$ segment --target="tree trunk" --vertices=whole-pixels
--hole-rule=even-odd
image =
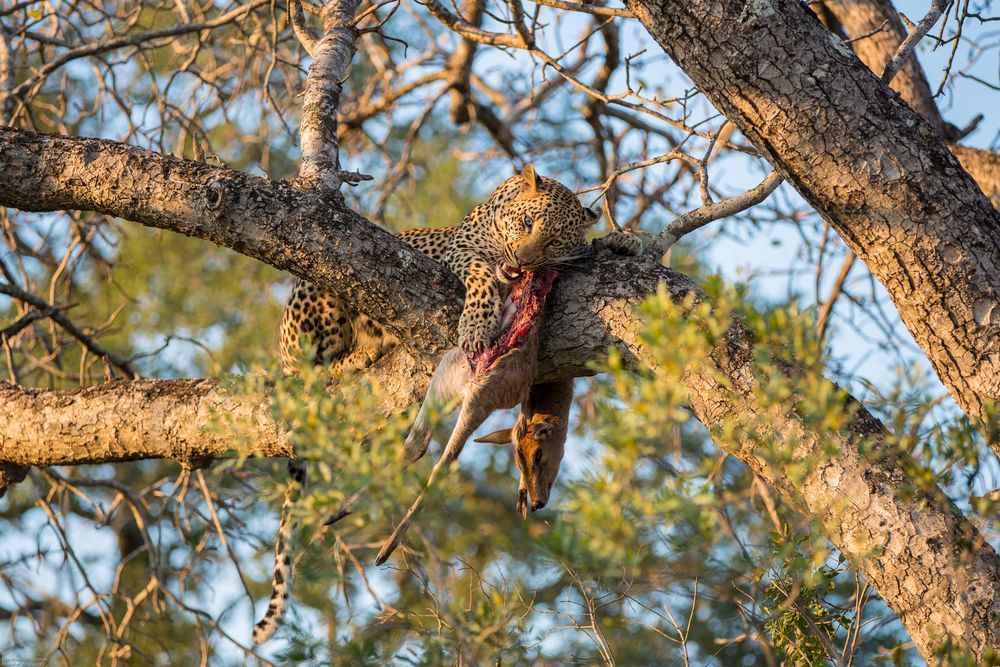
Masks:
[[[796,0],[722,1],[627,0],[627,5],[656,40],[721,111],[726,114],[812,206],[828,221],[888,291],[902,320],[962,409],[981,426],[995,452],[1000,453],[1000,440],[990,436],[989,417],[1000,395],[1000,215],[950,152],[938,132],[877,79],[840,40],[832,36],[809,10]]]
[[[881,76],[883,70],[907,35],[903,23],[890,0],[823,0],[822,5],[826,6],[851,38],[868,37],[851,42],[851,47],[866,66],[877,76]],[[905,102],[933,126],[942,136],[946,136],[948,129],[937,108],[923,70],[915,56],[907,59],[890,83],[890,87],[899,93]]]
[[[860,453],[858,443],[866,439],[876,452],[883,452],[881,425],[861,407],[845,433],[817,434],[798,417],[794,404],[776,406],[762,415],[755,394],[752,348],[747,331],[737,322],[712,358],[716,364],[705,372],[690,372],[677,380],[683,382],[698,418],[710,429],[720,446],[754,470],[793,507],[820,525],[826,535],[870,581],[901,620],[927,657],[942,632],[980,656],[987,647],[1000,648],[999,630],[989,621],[1000,607],[1000,558],[980,534],[938,489],[910,494],[899,491],[911,487],[905,455]],[[126,382],[67,392],[50,392],[4,387],[0,393],[6,411],[0,419],[0,459],[17,464],[50,465],[159,456],[181,460],[223,455],[249,436],[257,439],[256,450],[262,454],[286,454],[287,444],[258,397],[230,396],[211,380],[154,383]],[[633,305],[662,286],[677,303],[698,290],[691,280],[658,264],[649,255],[637,258],[599,257],[595,262],[563,277],[557,286],[548,312],[541,356],[542,380],[590,373],[588,363],[617,346],[628,363],[640,363],[651,356],[640,339]],[[399,348],[375,365],[375,378],[389,387],[390,409],[402,409],[424,388],[430,366]],[[757,451],[761,437],[775,443],[792,458],[790,465],[811,471],[802,478],[788,475]],[[221,405],[251,425],[246,434],[231,428],[207,437],[210,426],[219,422],[212,407]],[[456,309],[462,297],[429,291],[424,305]],[[259,235],[251,232],[246,247],[261,255]],[[455,320],[447,321],[446,336],[455,336]],[[416,344],[417,354],[431,356],[424,345]],[[354,257],[360,266],[372,263],[372,258]],[[138,410],[141,400],[151,401],[149,410]],[[732,440],[726,433],[744,433],[743,439]],[[831,439],[839,457],[828,456]],[[269,224],[259,218],[244,225]],[[69,433],[72,448],[64,446]]]
[[[851,47],[866,66],[879,76],[907,34],[895,9],[889,0],[824,0],[824,4],[852,39]],[[910,57],[889,85],[898,92],[904,101],[949,140],[958,130],[942,118],[936,105],[924,73],[915,57]],[[990,200],[995,208],[1000,208],[1000,154],[950,143],[949,147]],[[870,37],[857,39],[872,32]]]

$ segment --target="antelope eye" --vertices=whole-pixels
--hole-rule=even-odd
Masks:
[[[542,459],[542,450],[540,449],[535,451],[533,455],[533,459],[534,463],[536,466],[540,464]]]

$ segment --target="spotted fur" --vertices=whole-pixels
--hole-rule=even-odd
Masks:
[[[288,466],[289,480],[286,488],[275,546],[275,560],[272,578],[272,591],[267,610],[263,619],[254,626],[253,641],[259,645],[270,638],[274,633],[287,605],[290,588],[291,569],[289,544],[294,526],[294,521],[291,511],[301,492],[305,481],[305,467],[299,462],[290,460]]]
[[[521,272],[548,264],[565,263],[585,254],[584,237],[588,228],[599,219],[600,214],[581,205],[572,191],[554,180],[537,175],[530,164],[519,174],[509,178],[466,216],[458,227],[407,230],[396,237],[456,272],[466,287],[466,297],[459,325],[460,346],[470,356],[484,350],[497,334],[502,306],[501,284],[515,280]],[[328,364],[332,374],[367,367],[399,342],[373,320],[353,310],[346,302],[300,279],[295,285],[283,313],[280,334],[280,354],[286,375],[298,373],[303,362],[315,365]],[[274,633],[283,614],[290,588],[291,563],[287,547],[294,526],[289,514],[305,481],[305,470],[299,462],[289,462],[290,482],[282,507],[282,517],[276,542],[271,600],[264,618],[254,628],[254,642],[263,643]],[[306,348],[314,350],[313,358],[304,358]]]

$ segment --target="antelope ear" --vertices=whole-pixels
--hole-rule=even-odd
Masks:
[[[537,194],[538,187],[537,176],[533,164],[529,163],[524,168],[521,173],[522,181],[520,191],[521,194],[532,196]]]
[[[512,443],[510,427],[504,429],[500,429],[480,438],[475,439],[475,442],[480,443],[487,443],[499,445],[506,445]]]
[[[557,425],[549,421],[537,421],[531,424],[530,429],[532,436],[537,440],[544,440],[552,436]]]

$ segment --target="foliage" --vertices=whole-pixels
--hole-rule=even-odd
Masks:
[[[372,568],[370,559],[425,480],[433,457],[400,471],[399,444],[412,415],[383,415],[377,388],[350,377],[331,393],[321,371],[272,383],[278,311],[291,277],[210,244],[89,213],[0,211],[2,280],[58,308],[84,333],[84,341],[23,300],[0,297],[0,329],[32,320],[1,345],[6,379],[34,388],[75,388],[122,376],[122,369],[90,349],[95,341],[149,378],[228,374],[232,390],[267,394],[310,464],[311,484],[296,510],[296,574],[290,615],[275,642],[253,653],[248,633],[268,594],[273,541],[284,478],[283,463],[240,458],[202,470],[156,461],[35,471],[0,500],[4,546],[0,553],[0,654],[65,664],[516,664],[904,664],[917,662],[898,621],[834,549],[737,458],[741,445],[788,476],[806,478],[816,467],[773,436],[771,416],[791,409],[817,435],[825,456],[837,456],[837,434],[854,413],[841,388],[849,389],[888,426],[884,453],[909,452],[907,495],[941,487],[979,524],[1000,531],[996,460],[928,372],[864,267],[834,276],[851,252],[792,190],[784,187],[763,204],[681,241],[667,260],[706,288],[708,301],[661,294],[636,307],[655,370],[629,369],[613,353],[593,380],[579,380],[568,455],[550,506],[521,523],[513,513],[517,473],[509,450],[469,445],[458,471],[433,489],[405,548],[386,568]],[[458,54],[467,44],[442,30],[420,3],[388,4],[367,15],[340,108],[342,164],[376,177],[344,193],[354,209],[390,229],[453,224],[515,168],[533,160],[543,174],[584,190],[623,226],[649,236],[693,206],[739,191],[768,166],[634,24],[540,7],[536,48],[552,57],[481,47],[471,55],[468,89],[463,93]],[[278,179],[296,176],[298,117],[309,57],[295,39],[283,3],[154,1],[14,4],[0,11],[0,49],[9,49],[13,70],[0,76],[0,122],[23,129],[107,138]],[[710,434],[693,420],[679,378],[686,373],[709,373],[737,313],[752,337],[755,420],[729,423]],[[352,492],[371,489],[352,515],[328,529],[321,524]],[[234,19],[163,39],[148,32],[207,21],[243,9]],[[490,2],[484,26],[509,32],[506,2]],[[984,49],[976,45],[955,85],[972,82]],[[972,664],[944,637],[942,664]],[[830,330],[817,337],[813,313],[831,305]],[[970,19],[952,38],[978,39]],[[135,41],[105,50],[106,41],[125,36]],[[8,83],[27,88],[6,97]]]

